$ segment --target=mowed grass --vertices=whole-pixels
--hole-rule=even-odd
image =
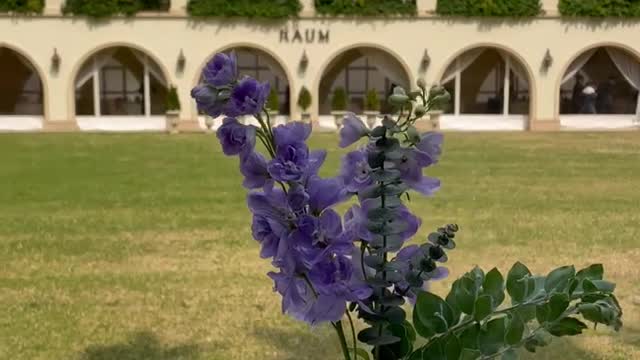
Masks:
[[[280,297],[272,291],[272,283],[266,275],[271,265],[258,257],[258,245],[250,236],[250,218],[235,159],[223,157],[214,136],[194,135],[0,134],[0,359],[24,360],[51,359],[94,360],[183,359],[250,360],[289,359],[332,360],[340,357],[336,338],[329,327],[310,328],[280,314]],[[443,223],[458,222],[462,228],[457,248],[451,255],[452,278],[434,285],[432,290],[444,296],[453,278],[477,264],[488,269],[497,264],[505,273],[514,261],[521,260],[537,272],[546,272],[559,265],[604,263],[609,278],[618,283],[617,293],[624,308],[625,329],[618,334],[600,327],[579,338],[555,340],[552,346],[527,359],[640,359],[640,133],[561,133],[447,134],[444,158],[429,174],[442,178],[443,189],[431,200],[413,196],[411,206],[423,219],[420,238]],[[330,147],[324,175],[336,174],[342,151],[336,148],[336,134],[313,136],[312,147]]]

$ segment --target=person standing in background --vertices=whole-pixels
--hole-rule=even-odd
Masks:
[[[595,84],[593,82],[589,82],[586,87],[582,90],[582,107],[579,113],[586,114],[597,114],[596,108],[597,92]]]
[[[580,113],[582,109],[584,84],[582,75],[576,75],[575,84],[573,88],[571,101],[573,109],[572,109],[574,113]]]

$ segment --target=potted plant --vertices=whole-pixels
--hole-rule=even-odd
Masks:
[[[346,113],[347,103],[347,95],[345,89],[341,87],[337,87],[334,91],[333,96],[331,102],[331,106],[332,110],[331,113],[334,117],[336,126],[339,128],[342,126],[343,119]]]
[[[307,88],[303,86],[298,97],[297,105],[303,110],[301,116],[303,123],[311,123],[311,115],[307,111],[310,106],[312,101],[311,94]]]
[[[441,116],[444,112],[444,109],[448,106],[450,106],[449,103],[451,96],[445,88],[436,84],[435,86],[432,86],[429,92],[429,98],[432,103],[432,106],[428,113],[429,117],[430,125],[430,129],[435,130],[440,129],[440,122]]]
[[[178,131],[179,116],[181,107],[176,87],[171,85],[167,94],[165,107],[166,109],[166,126],[167,130],[171,133],[177,133]]]
[[[266,106],[268,111],[269,115],[272,119],[279,114],[279,105],[280,105],[277,91],[272,87],[270,90],[267,100]]]
[[[369,89],[366,94],[364,108],[365,109],[364,113],[366,117],[367,125],[371,128],[375,127],[377,117],[380,113],[380,104],[377,91],[374,89]]]

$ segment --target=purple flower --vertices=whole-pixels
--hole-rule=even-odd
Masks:
[[[191,97],[195,99],[197,106],[199,111],[201,111],[214,118],[218,117],[223,114],[224,106],[224,100],[220,98],[219,91],[215,88],[209,85],[203,84],[204,85],[199,85],[193,88],[191,92]]]
[[[278,126],[273,129],[274,137],[275,142],[277,146],[302,142],[305,142],[309,137],[311,133],[312,129],[311,125],[304,123],[295,121],[297,122],[291,122],[285,125]]]
[[[237,76],[237,63],[235,54],[232,51],[229,55],[222,53],[218,53],[208,62],[203,71],[203,75],[206,82],[211,85],[217,87],[226,85],[236,80]]]
[[[234,118],[225,118],[222,126],[217,131],[216,135],[221,143],[224,154],[228,156],[242,154],[247,154],[254,149],[256,138],[256,131],[254,127],[241,124]]]
[[[266,82],[261,84],[256,80],[249,77],[244,77],[233,89],[229,99],[225,108],[225,114],[234,117],[246,115],[254,115],[261,112],[265,103],[270,90],[270,85]]]
[[[346,200],[349,196],[340,179],[336,178],[325,179],[315,176],[310,178],[307,184],[307,191],[310,197],[309,202],[309,209],[312,214],[318,215],[324,210]]]
[[[255,240],[262,244],[260,255],[263,258],[270,258],[276,256],[282,238],[287,235],[284,223],[276,220],[276,219],[263,216],[253,216],[252,233]]]
[[[425,152],[410,148],[397,152],[397,155],[389,159],[385,163],[385,167],[389,169],[393,168],[400,171],[401,179],[411,188],[425,195],[430,196],[440,188],[440,180],[424,176],[422,172],[425,163],[431,164],[433,157]]]
[[[349,153],[343,157],[340,175],[346,187],[346,190],[353,193],[359,192],[374,183],[371,177],[372,170],[369,165],[367,159],[367,154],[364,149],[360,149]]]
[[[369,131],[366,126],[362,121],[362,120],[352,113],[348,113],[345,117],[343,121],[343,126],[340,131],[340,141],[339,146],[343,148],[347,147],[352,144],[356,142],[361,138],[369,133]]]
[[[240,170],[244,177],[243,186],[248,189],[254,189],[266,187],[271,187],[273,182],[267,170],[267,160],[259,153],[251,151],[248,155],[241,156]]]
[[[276,158],[271,161],[268,166],[268,171],[275,180],[284,182],[301,180],[308,164],[309,156],[309,150],[306,144],[301,142],[279,145],[276,147]]]
[[[302,186],[296,185],[291,187],[287,195],[287,200],[290,208],[295,212],[299,212],[303,211],[306,207],[309,201],[309,195]]]
[[[439,159],[439,158],[442,153],[443,136],[441,133],[433,132],[426,132],[421,137],[421,141],[416,145],[417,159],[420,166],[425,167],[435,164]]]

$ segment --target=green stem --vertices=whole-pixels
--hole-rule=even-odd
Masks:
[[[347,310],[346,313],[348,320],[349,320],[352,337],[353,344],[354,358],[357,360],[358,355],[357,354],[357,350],[358,350],[356,334],[353,320],[350,314],[349,310]]]
[[[342,322],[340,320],[332,324],[336,331],[340,341],[340,343],[345,360],[351,360],[351,358],[345,336],[342,326]]]

